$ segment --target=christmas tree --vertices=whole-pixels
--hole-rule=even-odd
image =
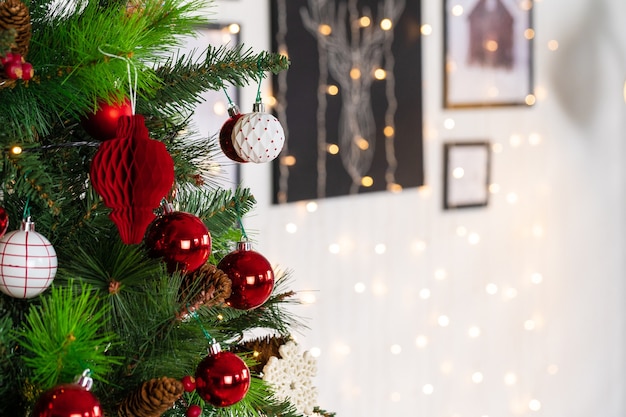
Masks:
[[[309,381],[315,366],[309,354],[300,354],[290,338],[293,330],[304,325],[288,308],[296,299],[288,287],[288,273],[273,270],[266,258],[252,248],[241,220],[256,204],[251,189],[221,189],[207,169],[218,152],[231,153],[245,161],[264,162],[277,156],[245,148],[235,133],[254,128],[255,119],[233,112],[218,135],[200,137],[188,120],[205,91],[259,83],[266,75],[286,70],[290,64],[284,56],[239,47],[212,47],[187,54],[179,53],[182,41],[208,22],[209,0],[116,0],[34,1],[6,0],[0,3],[0,144],[2,151],[0,170],[0,416],[273,416],[328,415],[313,403],[315,389]],[[266,127],[278,122],[259,108],[254,114]],[[290,368],[298,368],[298,377],[290,377]]]

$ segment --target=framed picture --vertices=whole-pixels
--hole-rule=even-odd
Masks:
[[[478,142],[461,142],[444,144],[444,199],[443,203],[444,209],[451,209],[486,206],[488,204],[490,175],[490,144],[487,140]]]
[[[532,46],[534,35],[532,24],[532,0],[444,0],[444,108],[462,108],[492,106],[530,105],[534,103]]]
[[[228,96],[235,103],[239,103],[239,89],[231,85],[226,85],[226,91],[207,91],[201,95],[202,102],[197,105],[192,116],[193,126],[202,137],[215,137],[217,142],[217,136],[223,124],[229,118],[228,111],[229,103]],[[189,37],[184,40],[184,46],[180,52],[187,54],[194,53],[197,58],[209,46],[216,47],[224,46],[234,48],[239,42],[241,26],[236,23],[216,23],[199,27],[195,37]],[[237,163],[229,159],[223,154],[218,145],[216,153],[211,155],[210,168],[213,171],[216,185],[221,187],[234,189],[240,182],[240,169]]]
[[[285,143],[281,156],[273,161],[273,202],[277,204],[305,200],[357,195],[374,192],[396,192],[423,184],[421,59],[420,0],[271,0],[273,51],[288,55],[291,67],[273,78],[274,112],[285,129]]]

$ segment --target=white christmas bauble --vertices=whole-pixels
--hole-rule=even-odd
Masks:
[[[263,112],[254,112],[245,114],[237,120],[232,133],[232,141],[234,150],[243,160],[256,163],[262,163],[274,160],[280,153],[283,147],[285,139],[284,130],[278,119],[271,114]]]
[[[55,250],[49,241],[42,235],[34,231],[34,224],[29,219],[22,222],[22,229],[6,233],[0,240],[0,291],[15,298],[32,298],[43,292],[51,285],[57,270],[57,258]]]

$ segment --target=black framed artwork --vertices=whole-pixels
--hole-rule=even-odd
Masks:
[[[534,104],[533,85],[533,68],[532,49],[534,34],[532,23],[532,14],[533,4],[531,0],[444,0],[444,108],[461,108],[493,106],[528,105]]]
[[[380,191],[396,191],[423,185],[421,60],[420,53],[420,1],[409,0],[271,0],[272,32],[272,50],[287,55],[291,63],[290,68],[273,78],[274,113],[284,127],[286,140],[281,156],[273,162],[273,203],[279,203],[351,195]]]
[[[489,141],[476,141],[474,142],[456,142],[444,143],[444,182],[443,205],[444,209],[452,209],[487,206],[489,197],[491,147]]]

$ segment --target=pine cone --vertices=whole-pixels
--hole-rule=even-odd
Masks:
[[[166,377],[152,379],[143,383],[137,390],[131,393],[123,400],[118,409],[120,417],[159,417],[166,411],[173,406],[176,401],[182,396],[184,390],[182,382],[177,379]]]
[[[216,306],[224,303],[231,295],[231,281],[226,274],[215,266],[209,263],[205,263],[204,265],[192,273],[186,276],[181,286],[181,297],[183,300],[188,299],[186,309],[180,313],[180,317],[185,317],[187,313],[192,312],[203,305],[209,307]]]
[[[257,362],[256,364],[250,367],[251,372],[259,375],[271,356],[280,357],[279,348],[286,343],[289,339],[284,337],[267,335],[269,336],[261,337],[244,342],[235,346],[231,346],[231,352],[236,353],[253,352],[254,358]]]
[[[15,43],[16,47],[11,51],[19,53],[24,57],[27,55],[32,34],[29,10],[23,2],[19,0],[6,0],[0,4],[0,30],[7,30],[13,27],[16,31]]]

